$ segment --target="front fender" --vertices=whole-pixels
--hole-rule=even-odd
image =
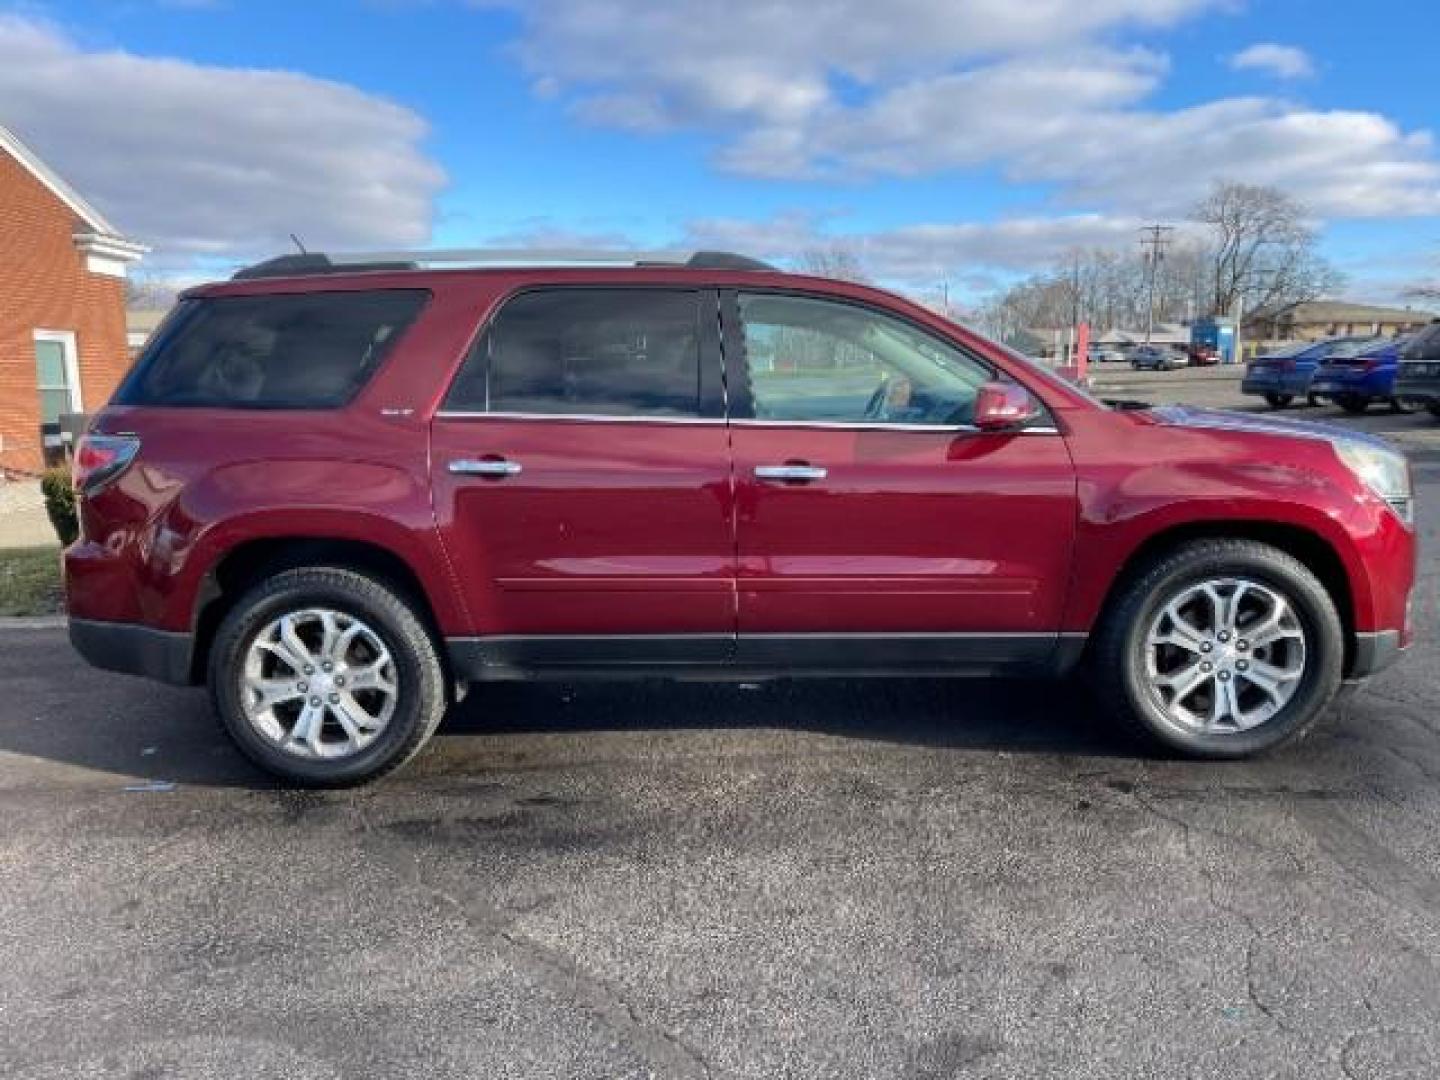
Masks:
[[[1348,579],[1353,626],[1361,632],[1395,624],[1395,589],[1376,589],[1383,569],[1406,557],[1408,533],[1379,500],[1357,497],[1337,485],[1334,477],[1288,464],[1218,462],[1214,463],[1164,463],[1129,471],[1114,482],[1082,476],[1074,572],[1064,623],[1065,630],[1090,631],[1100,614],[1113,586],[1144,547],[1167,536],[1245,534],[1276,526],[1302,531],[1319,540],[1336,556]]]

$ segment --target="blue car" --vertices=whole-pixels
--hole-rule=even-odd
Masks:
[[[1315,372],[1310,391],[1315,395],[1334,402],[1346,411],[1355,414],[1363,413],[1373,401],[1381,400],[1389,403],[1394,412],[1409,412],[1411,408],[1395,396],[1395,385],[1402,350],[1408,338],[1377,339],[1364,345],[1333,351]]]
[[[1336,338],[1317,342],[1301,342],[1277,348],[1258,355],[1249,364],[1241,386],[1242,393],[1263,396],[1271,408],[1282,408],[1290,404],[1296,397],[1305,396],[1311,404],[1318,404],[1318,399],[1311,394],[1311,380],[1319,365],[1336,350],[1372,340],[1368,338]]]

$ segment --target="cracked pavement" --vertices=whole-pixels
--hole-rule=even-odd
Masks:
[[[353,793],[279,791],[229,749],[208,716],[204,697],[86,669],[54,629],[0,629],[0,1075],[33,1077],[991,1077],[1430,1078],[1440,1073],[1440,829],[1436,526],[1440,521],[1440,465],[1421,460],[1423,639],[1406,661],[1339,708],[1303,744],[1259,762],[1207,765],[1149,759],[1109,727],[1072,687],[971,682],[844,682],[743,686],[510,685],[473,693],[423,756],[395,780]],[[148,781],[174,781],[174,790],[125,791]]]

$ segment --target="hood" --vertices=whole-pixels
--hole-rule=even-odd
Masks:
[[[1228,430],[1321,440],[1331,442],[1346,441],[1364,443],[1398,452],[1396,445],[1378,436],[1334,423],[1276,417],[1181,405],[1166,405],[1150,409],[1148,413],[1155,421],[1163,425],[1195,429]]]

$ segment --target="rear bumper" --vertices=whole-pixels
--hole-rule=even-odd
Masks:
[[[88,663],[101,669],[141,676],[176,685],[190,685],[193,643],[191,634],[164,631],[137,624],[73,619],[69,619],[69,635],[72,645]]]
[[[1402,656],[1407,646],[1401,644],[1401,631],[1391,630],[1387,631],[1356,633],[1354,654],[1346,681],[1361,681],[1389,667]]]
[[[1382,380],[1348,379],[1341,377],[1318,375],[1311,384],[1311,392],[1321,397],[1331,398],[1349,395],[1357,397],[1377,398],[1390,397],[1393,391],[1393,384]]]
[[[1242,381],[1241,389],[1242,393],[1255,395],[1276,394],[1298,396],[1308,393],[1312,373],[1307,371],[1293,372],[1248,372]]]

